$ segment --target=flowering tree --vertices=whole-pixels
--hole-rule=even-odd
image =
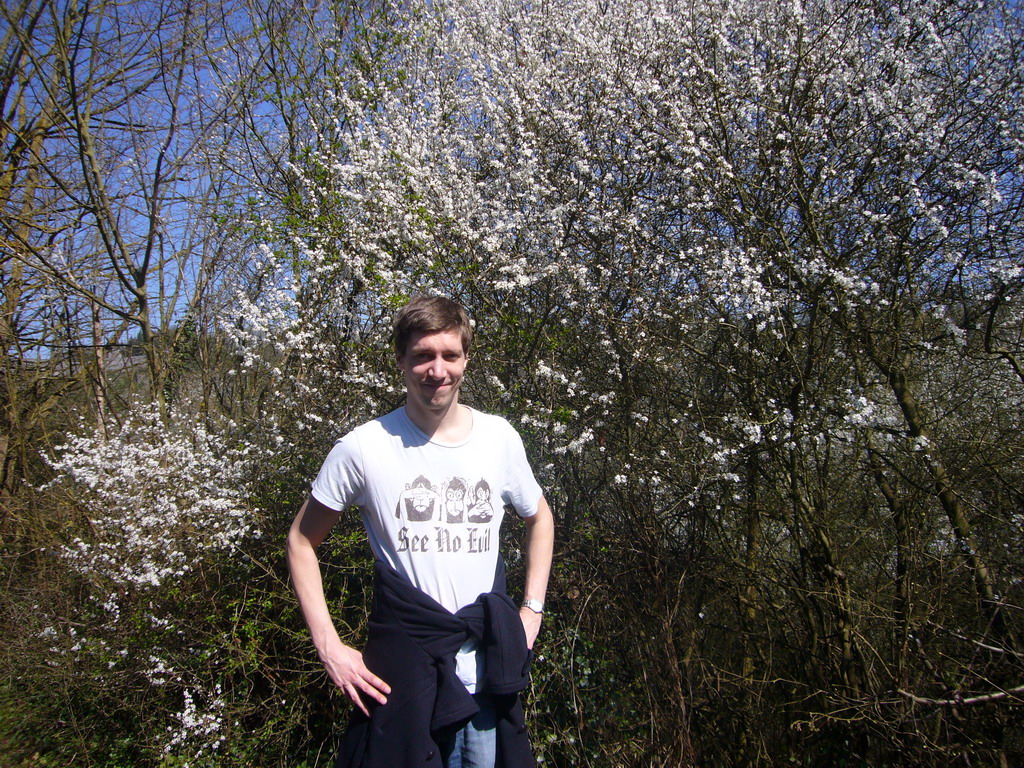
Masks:
[[[40,634],[54,644],[53,653],[72,657],[77,665],[101,670],[93,681],[101,687],[110,679],[138,677],[154,685],[175,690],[170,696],[183,698],[183,708],[163,750],[198,757],[222,745],[226,725],[215,711],[223,707],[220,684],[210,684],[203,673],[223,662],[223,650],[209,643],[202,648],[202,664],[190,663],[180,646],[191,647],[185,632],[198,629],[183,609],[203,593],[196,585],[223,552],[239,558],[242,544],[260,533],[252,530],[252,511],[245,499],[247,464],[259,457],[229,448],[222,438],[180,418],[176,427],[168,428],[155,407],[138,409],[112,436],[101,432],[78,435],[56,450],[54,490],[74,495],[69,502],[88,518],[87,533],[65,545],[58,555],[86,582],[89,603],[76,612],[75,620],[51,613],[60,628],[48,626]],[[197,712],[195,700],[200,694],[211,700]]]

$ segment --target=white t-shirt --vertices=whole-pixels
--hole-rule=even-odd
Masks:
[[[479,594],[491,590],[497,562],[500,524],[506,507],[525,518],[535,515],[542,492],[528,463],[520,436],[504,418],[472,410],[472,426],[469,436],[457,445],[433,441],[409,419],[404,407],[359,426],[338,441],[328,455],[311,489],[314,498],[336,511],[358,506],[374,555],[408,578],[410,582],[453,613],[476,600]],[[476,659],[467,651],[458,658],[459,674],[470,690],[475,690]]]

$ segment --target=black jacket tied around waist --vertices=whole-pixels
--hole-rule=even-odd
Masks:
[[[381,561],[374,565],[375,588],[364,659],[366,666],[392,687],[386,705],[372,705],[370,719],[355,709],[335,768],[441,768],[441,745],[480,710],[456,674],[455,655],[467,640],[473,637],[486,662],[477,688],[494,697],[497,714],[497,768],[535,768],[518,693],[527,686],[532,653],[526,646],[526,637],[517,607],[505,593],[504,567],[500,558],[492,591],[480,595],[476,601],[453,614]]]

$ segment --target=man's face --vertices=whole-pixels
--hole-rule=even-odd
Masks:
[[[461,335],[457,329],[431,333],[419,333],[412,336],[404,354],[397,356],[398,367],[403,371],[407,390],[407,406],[417,413],[444,413],[457,402],[468,358],[463,350]]]

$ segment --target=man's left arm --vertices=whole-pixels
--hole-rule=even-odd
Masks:
[[[550,508],[542,495],[538,504],[537,512],[532,516],[524,519],[527,529],[525,545],[526,559],[526,578],[523,596],[525,600],[529,599],[544,602],[553,558],[554,532],[554,519]],[[542,615],[524,606],[519,610],[526,634],[528,647],[532,648],[540,630]]]

